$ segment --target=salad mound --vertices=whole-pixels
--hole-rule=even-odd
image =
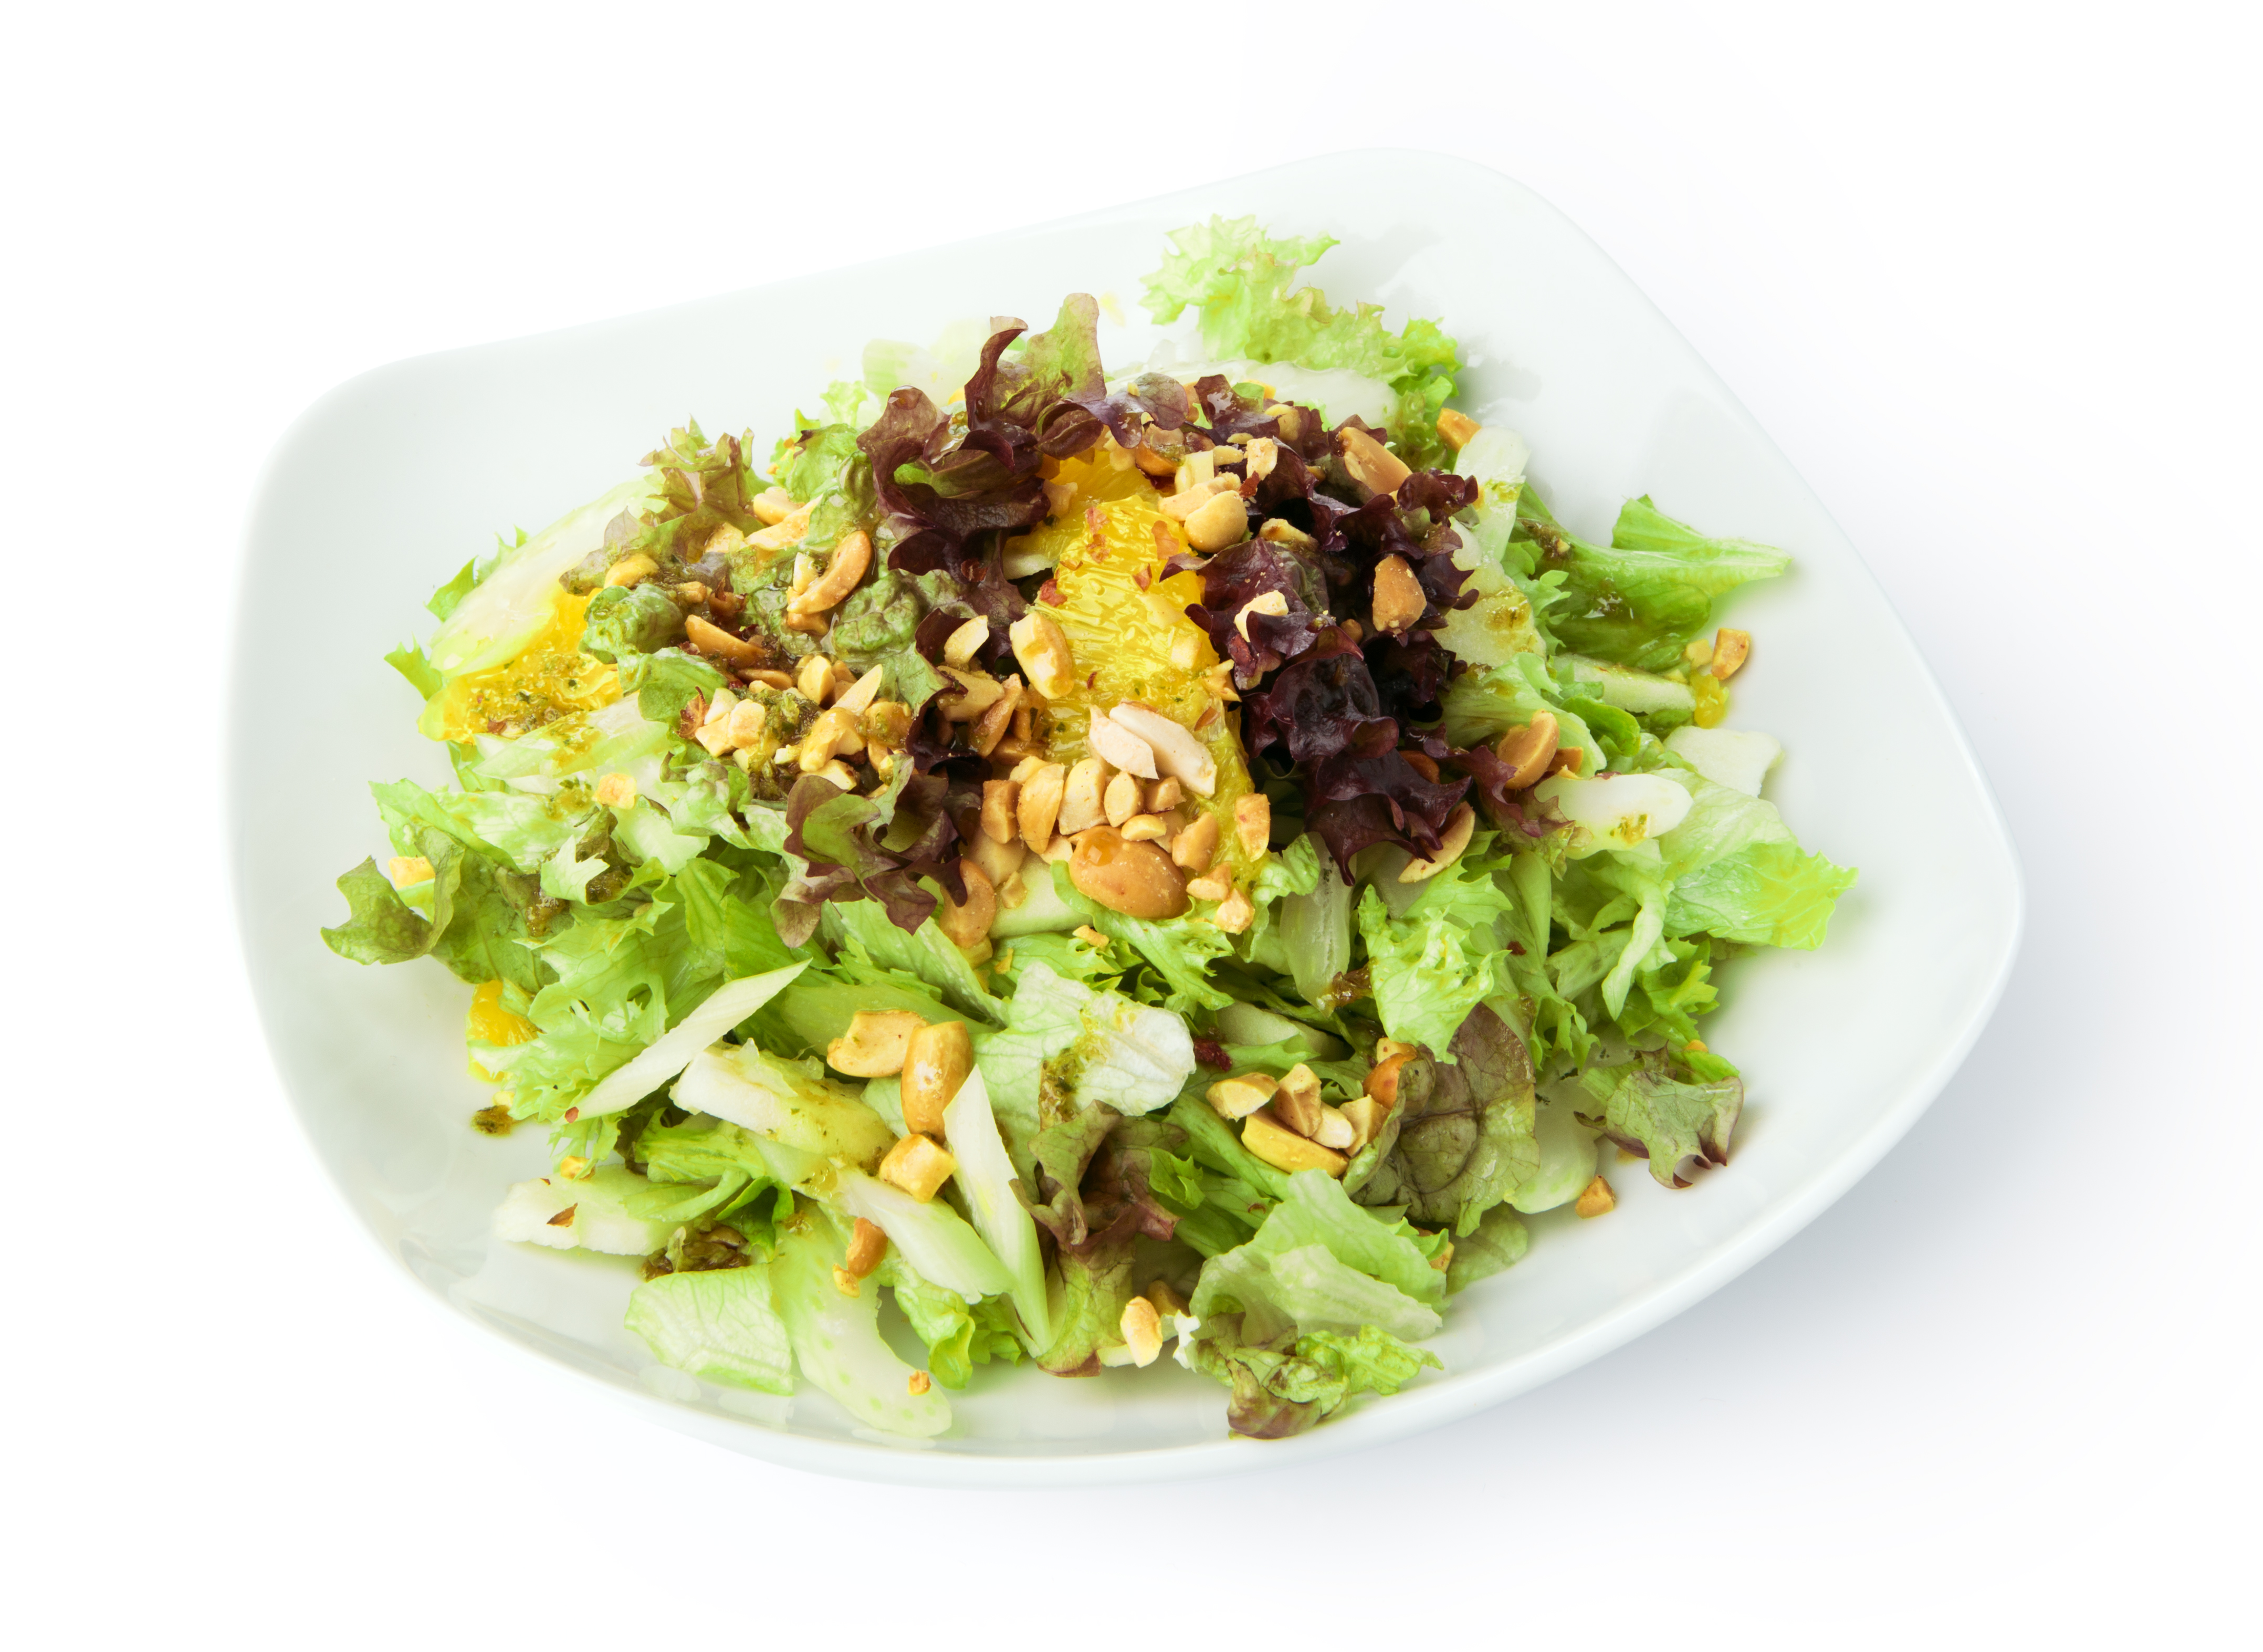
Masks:
[[[1144,302],[1177,337],[1130,374],[1103,367],[1096,300],[1074,293],[1045,331],[1004,319],[921,348],[881,343],[757,464],[754,438],[676,430],[633,482],[466,566],[430,600],[438,630],[388,657],[416,690],[456,783],[372,787],[395,853],[340,879],[351,913],[325,940],[363,964],[436,957],[473,987],[466,1036],[483,1131],[547,1130],[552,1172],[505,1192],[493,1223],[501,1240],[623,1257],[626,1322],[659,1360],[705,1381],[788,1394],[800,1378],[871,1430],[932,1437],[980,1365],[1026,1361],[1065,1377],[1173,1358],[1223,1384],[1233,1432],[1283,1437],[1416,1377],[1454,1293],[1519,1260],[1536,1212],[1611,1210],[1605,1141],[1674,1189],[1726,1158],[1744,1095],[1738,1069],[1699,1038],[1723,963],[1752,946],[1815,947],[1852,873],[1803,851],[1761,791],[1778,743],[1729,726],[1729,689],[1753,639],[1714,620],[1720,597],[1788,567],[1780,551],[1705,534],[1634,498],[1602,540],[1559,523],[1527,480],[1525,441],[1454,407],[1459,351],[1435,322],[1388,329],[1377,305],[1337,308],[1294,277],[1332,246],[1218,219],[1177,233]]]

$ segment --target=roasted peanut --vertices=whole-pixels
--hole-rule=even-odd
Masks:
[[[925,1025],[909,1038],[901,1068],[901,1106],[907,1130],[939,1136],[944,1131],[944,1112],[973,1069],[973,1060],[968,1027],[956,1020]]]
[[[929,1202],[956,1170],[956,1159],[946,1149],[922,1134],[909,1134],[886,1154],[878,1169],[879,1177],[923,1202]]]
[[[1320,1081],[1309,1066],[1299,1061],[1283,1076],[1271,1104],[1274,1113],[1283,1125],[1307,1137],[1314,1136],[1321,1118]]]
[[[1241,1144],[1255,1156],[1279,1170],[1291,1173],[1306,1169],[1320,1169],[1331,1177],[1341,1177],[1348,1165],[1345,1156],[1283,1127],[1268,1110],[1262,1110],[1243,1119]]]
[[[983,713],[969,733],[969,743],[977,754],[987,757],[998,749],[1023,703],[1023,689],[1019,676],[1009,676],[1005,681],[1001,697]]]
[[[1552,712],[1542,711],[1524,728],[1509,731],[1496,745],[1496,755],[1511,772],[1505,784],[1507,790],[1522,790],[1534,785],[1545,775],[1558,749],[1558,724]]]
[[[1397,1105],[1399,1081],[1405,1063],[1413,1057],[1407,1053],[1400,1052],[1390,1055],[1377,1063],[1367,1075],[1363,1085],[1365,1094],[1386,1110]]]
[[[1049,699],[1066,693],[1074,684],[1074,664],[1069,644],[1059,624],[1046,614],[1032,610],[1009,627],[1009,641],[1030,685]]]
[[[1211,916],[1211,922],[1219,929],[1229,933],[1242,933],[1249,928],[1255,917],[1255,908],[1248,894],[1239,888],[1230,888]]]
[[[976,721],[1004,696],[1004,685],[986,674],[971,672],[947,666],[941,669],[942,674],[956,686],[956,692],[947,691],[939,699],[947,720],[955,722]]]
[[[608,570],[604,583],[609,587],[634,586],[657,571],[657,565],[653,557],[639,553],[622,559]]]
[[[1163,1339],[1160,1332],[1159,1314],[1154,1305],[1144,1296],[1135,1296],[1127,1302],[1120,1315],[1118,1327],[1135,1365],[1141,1367],[1153,1364],[1160,1354]]]
[[[1016,780],[1008,779],[984,781],[980,822],[983,834],[999,843],[1008,842],[1016,835],[1016,811],[1021,787]]]
[[[786,605],[788,613],[806,616],[825,612],[837,605],[854,591],[871,565],[871,545],[868,535],[860,529],[847,535],[835,548],[826,571]]]
[[[1220,833],[1218,818],[1206,813],[1198,815],[1172,843],[1171,859],[1181,868],[1198,874],[1207,871],[1214,860]]]
[[[851,1076],[872,1077],[896,1074],[903,1069],[909,1041],[927,1024],[920,1015],[908,1011],[856,1011],[845,1033],[828,1044],[826,1064],[837,1071]]]
[[[1421,881],[1435,875],[1459,859],[1471,840],[1475,822],[1473,806],[1464,802],[1457,805],[1450,815],[1442,837],[1441,848],[1434,857],[1411,862],[1400,871],[1398,880],[1403,883]]]
[[[813,704],[822,707],[829,696],[832,676],[831,662],[821,655],[813,653],[806,656],[796,675],[795,685],[798,692]]]
[[[615,772],[602,776],[597,782],[594,793],[596,802],[605,807],[618,809],[627,808],[634,804],[638,796],[638,786],[633,778],[625,773]]]
[[[1320,1105],[1319,1122],[1312,1133],[1312,1139],[1322,1146],[1342,1151],[1353,1150],[1357,1131],[1345,1111],[1324,1103]]]
[[[1128,842],[1161,842],[1168,834],[1169,830],[1162,819],[1153,814],[1134,814],[1120,823],[1119,829]]]
[[[1152,750],[1158,775],[1168,775],[1180,779],[1186,789],[1206,798],[1213,793],[1216,786],[1216,761],[1194,734],[1175,721],[1137,702],[1120,702],[1110,714],[1110,720],[1141,738]]]
[[[1188,895],[1193,898],[1207,902],[1224,902],[1233,890],[1228,868],[1213,866],[1211,870],[1188,881],[1186,888]]]
[[[1237,839],[1245,857],[1254,860],[1264,856],[1269,849],[1271,820],[1269,799],[1263,793],[1253,793],[1237,800],[1233,810]]]
[[[1088,715],[1088,738],[1094,753],[1115,768],[1145,779],[1153,779],[1158,774],[1154,750],[1149,743],[1128,728],[1093,709]]]
[[[685,620],[688,639],[698,652],[740,663],[754,664],[764,658],[764,650],[755,643],[735,637],[698,615],[689,615]]]
[[[1159,814],[1175,808],[1182,801],[1185,793],[1183,784],[1175,775],[1164,777],[1153,782],[1147,788],[1146,801],[1147,811]]]
[[[1440,436],[1450,447],[1458,453],[1478,432],[1482,426],[1464,414],[1451,409],[1441,410],[1436,422],[1436,429]]]
[[[1113,828],[1097,825],[1078,837],[1069,866],[1071,881],[1081,893],[1115,911],[1144,920],[1181,917],[1188,908],[1188,892],[1180,873],[1153,843],[1127,841]]]
[[[1342,1150],[1355,1155],[1377,1137],[1390,1109],[1372,1097],[1363,1095],[1346,1103],[1339,1111],[1351,1127],[1352,1140]]]
[[[1141,800],[1141,789],[1138,778],[1128,772],[1119,772],[1110,780],[1103,793],[1103,812],[1108,823],[1120,829],[1138,812]]]
[[[749,503],[749,511],[767,526],[780,523],[797,508],[791,496],[783,487],[773,485]]]
[[[1185,518],[1184,526],[1189,544],[1199,552],[1212,553],[1224,550],[1247,538],[1247,511],[1238,491],[1229,488],[1205,500]]]
[[[1725,681],[1735,675],[1746,662],[1750,653],[1752,640],[1748,632],[1734,628],[1720,627],[1717,631],[1712,657],[1708,669],[1717,680]]]
[[[1061,834],[1073,837],[1102,822],[1104,818],[1104,791],[1106,781],[1106,765],[1099,757],[1086,757],[1068,771],[1056,827]]]
[[[1576,1213],[1580,1218],[1592,1218],[1609,1212],[1616,1207],[1616,1196],[1609,1185],[1601,1176],[1597,1175],[1578,1197],[1574,1206]]]
[[[1405,558],[1393,554],[1383,559],[1376,567],[1371,617],[1378,630],[1399,634],[1419,620],[1426,610],[1428,598]]]
[[[1019,899],[1009,893],[1007,884],[1015,879],[1030,851],[1017,836],[1001,843],[989,837],[986,831],[975,834],[967,852],[994,885],[1000,907],[1009,909],[1019,904]]]
[[[1204,1094],[1211,1106],[1221,1116],[1230,1119],[1246,1117],[1269,1104],[1278,1088],[1279,1081],[1264,1072],[1250,1072],[1218,1081],[1209,1086]]]
[[[961,857],[958,866],[967,896],[963,902],[954,902],[946,892],[935,914],[936,922],[947,938],[962,949],[971,949],[985,939],[998,909],[994,887],[981,867],[970,858]]]
[[[978,617],[968,620],[951,633],[944,643],[944,662],[954,667],[965,668],[988,640],[989,624],[986,619]]]
[[[1059,763],[1041,762],[1022,779],[1016,808],[1016,821],[1025,844],[1034,852],[1044,855],[1056,834],[1058,818],[1064,799],[1068,770]]]
[[[1338,431],[1338,446],[1345,467],[1364,495],[1370,497],[1377,494],[1394,493],[1411,474],[1409,467],[1373,437],[1353,426]]]
[[[1254,616],[1262,615],[1276,617],[1285,616],[1288,611],[1287,598],[1278,591],[1264,591],[1244,604],[1234,616],[1234,628],[1246,642],[1249,641],[1249,622]]]
[[[885,1257],[889,1243],[885,1231],[865,1218],[857,1217],[847,1249],[845,1270],[856,1280],[869,1277]]]

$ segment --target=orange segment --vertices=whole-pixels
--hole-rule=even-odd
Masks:
[[[1252,790],[1238,733],[1239,717],[1228,706],[1205,727],[1196,728],[1217,699],[1204,680],[1220,662],[1207,637],[1183,612],[1201,598],[1201,577],[1189,572],[1161,577],[1163,562],[1188,548],[1182,529],[1160,511],[1156,489],[1138,469],[1073,458],[1060,463],[1054,479],[1070,490],[1050,520],[1015,544],[1015,549],[1049,553],[1054,559],[1051,586],[1061,601],[1038,605],[1060,625],[1076,662],[1077,685],[1037,719],[1050,758],[1071,764],[1086,756],[1089,712],[1105,712],[1124,699],[1139,701],[1197,731],[1218,763],[1218,789],[1211,799],[1189,801],[1220,817],[1221,841],[1240,879],[1252,870],[1231,830],[1233,803]]]
[[[620,698],[617,669],[578,650],[589,598],[561,594],[554,618],[510,664],[453,679],[442,689],[419,724],[437,737],[462,743],[485,732],[521,733],[568,713],[597,710]]]

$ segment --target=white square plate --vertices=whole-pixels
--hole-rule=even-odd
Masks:
[[[382,1246],[438,1298],[514,1344],[583,1373],[658,1420],[752,1455],[813,1470],[941,1485],[1050,1484],[1170,1478],[1341,1451],[1399,1437],[1492,1405],[1594,1359],[1699,1300],[1801,1228],[1876,1163],[1941,1088],[1991,1013],[2015,952],[2021,903],[2015,856],[1973,757],[1916,649],[1851,546],[1768,438],[1632,283],[1575,226],[1518,184],[1472,164],[1413,152],[1366,152],[1315,161],[1063,222],[604,323],[395,364],[341,386],[300,418],[271,457],[250,523],[235,674],[231,787],[240,914],[252,978],[278,1065],[319,1157]],[[422,598],[502,528],[537,528],[613,484],[686,415],[770,442],[874,336],[924,341],[955,318],[1013,312],[1045,326],[1070,290],[1110,296],[1129,315],[1170,230],[1211,214],[1256,214],[1276,233],[1327,232],[1343,242],[1310,278],[1339,302],[1364,298],[1442,322],[1465,350],[1463,405],[1529,438],[1535,484],[1571,526],[1601,538],[1623,497],[1641,492],[1705,531],[1782,546],[1797,559],[1789,576],[1734,599],[1733,618],[1757,638],[1732,720],[1779,735],[1788,752],[1768,790],[1805,845],[1862,871],[1818,953],[1765,953],[1735,965],[1709,1041],[1742,1064],[1750,1091],[1732,1164],[1670,1193],[1634,1164],[1614,1170],[1623,1204],[1607,1221],[1539,1217],[1526,1261],[1457,1299],[1435,1346],[1447,1370],[1289,1442],[1229,1440],[1221,1388],[1169,1366],[1066,1382],[1026,1369],[979,1371],[948,1436],[917,1447],[865,1434],[807,1388],[790,1400],[717,1390],[657,1366],[620,1323],[633,1264],[501,1245],[487,1231],[501,1189],[545,1163],[538,1131],[495,1142],[467,1127],[484,1092],[463,1070],[464,988],[437,966],[359,969],[329,954],[316,931],[343,915],[333,879],[384,843],[365,783],[403,775],[443,783],[445,758],[412,729],[416,701],[380,656],[428,622]],[[1115,366],[1146,354],[1146,328],[1103,337]]]

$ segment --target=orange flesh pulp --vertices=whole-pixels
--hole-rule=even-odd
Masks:
[[[620,698],[617,669],[578,650],[589,598],[561,594],[554,618],[509,664],[454,678],[439,692],[438,737],[463,743],[481,733],[519,734],[567,714],[598,710]]]
[[[1157,490],[1137,467],[1118,468],[1103,458],[1061,460],[1050,479],[1071,489],[1049,521],[1013,544],[1017,551],[1044,551],[1055,556],[1051,584],[1062,601],[1035,605],[1059,623],[1076,662],[1077,682],[1036,720],[1049,759],[1072,764],[1087,755],[1089,713],[1137,700],[1197,731],[1217,763],[1217,792],[1208,801],[1189,796],[1184,807],[1219,815],[1221,862],[1232,862],[1239,881],[1253,869],[1233,832],[1233,803],[1252,790],[1233,707],[1225,705],[1205,728],[1196,726],[1217,699],[1206,680],[1220,663],[1206,635],[1183,612],[1203,595],[1200,576],[1188,572],[1161,577],[1163,562],[1189,549],[1181,526],[1160,511]]]

